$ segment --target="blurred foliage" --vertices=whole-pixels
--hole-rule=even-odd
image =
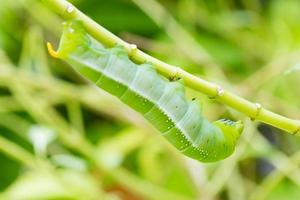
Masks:
[[[67,65],[48,56],[45,47],[45,41],[57,41],[61,27],[61,19],[36,0],[20,0],[12,1],[0,0],[0,182],[0,199],[103,199],[107,200],[128,199],[136,200],[145,199],[195,199],[254,200],[267,199],[278,200],[287,199],[292,200],[300,199],[300,165],[299,138],[288,135],[268,126],[245,119],[246,128],[235,153],[227,159],[216,163],[204,164],[184,157],[160,137],[158,133],[139,115],[105,92],[90,86]],[[299,88],[300,80],[300,28],[299,24],[300,12],[300,1],[295,0],[144,0],[73,0],[72,2],[85,13],[114,33],[126,40],[136,44],[145,51],[163,60],[181,66],[188,71],[209,80],[223,85],[232,91],[254,101],[258,101],[271,110],[295,118],[300,118],[300,92]],[[224,117],[244,119],[242,115],[192,90],[188,90],[188,97],[197,97],[203,108],[203,112],[211,119]]]

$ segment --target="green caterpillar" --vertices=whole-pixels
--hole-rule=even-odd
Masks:
[[[186,100],[184,87],[180,81],[169,81],[159,76],[152,65],[147,63],[139,65],[136,64],[129,59],[125,49],[117,45],[113,48],[105,48],[98,42],[88,35],[80,21],[65,22],[64,29],[57,53],[48,42],[48,48],[51,55],[62,59],[75,68],[79,73],[99,87],[116,96],[122,101],[140,113],[154,126],[161,132],[164,137],[180,151],[187,156],[203,162],[211,162],[223,159],[231,155],[234,150],[237,141],[243,129],[243,125],[240,121],[236,122],[225,120],[219,120],[212,123],[202,116],[200,109],[195,101],[190,102]]]

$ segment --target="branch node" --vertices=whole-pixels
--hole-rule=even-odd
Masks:
[[[217,87],[216,91],[217,89],[216,97],[220,97],[224,95],[225,91],[224,90],[221,86],[217,86]]]
[[[221,86],[217,85],[216,88],[216,94],[213,96],[208,97],[213,100],[217,98],[218,97],[220,97],[224,95],[225,93],[225,91]]]
[[[73,5],[69,4],[66,9],[67,13],[71,14],[75,9]]]
[[[170,81],[176,81],[182,78],[179,76],[181,68],[179,67],[174,67],[174,70],[171,74],[169,78]]]
[[[253,121],[259,116],[260,112],[262,109],[262,105],[259,103],[257,102],[254,104],[256,108],[256,111],[253,117],[251,117],[252,122]]]
[[[136,44],[129,44],[129,54],[128,52],[129,56],[130,57],[134,56],[133,55],[138,49]]]

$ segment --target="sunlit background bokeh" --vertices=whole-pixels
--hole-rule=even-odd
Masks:
[[[197,98],[205,116],[211,120],[222,118],[241,119],[245,122],[245,129],[234,154],[223,161],[207,164],[192,160],[182,155],[160,136],[158,132],[138,114],[109,94],[91,85],[81,78],[71,67],[61,61],[51,58],[46,51],[45,44],[47,40],[57,46],[61,30],[62,19],[53,12],[39,0],[0,0],[0,199],[8,200],[72,199],[137,200],[155,199],[160,200],[300,200],[300,138],[292,136],[270,126],[253,121],[241,114],[197,92],[187,89],[188,98]],[[73,4],[100,24],[126,41],[136,44],[142,50],[164,61],[181,67],[187,71],[212,82],[220,84],[225,88],[254,102],[258,102],[268,109],[289,117],[300,119],[300,0],[294,0],[72,0]]]

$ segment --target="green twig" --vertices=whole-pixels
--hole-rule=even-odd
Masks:
[[[68,115],[70,122],[75,129],[77,129],[80,134],[84,135],[85,130],[84,127],[84,122],[82,117],[81,104],[76,100],[70,100],[66,105],[67,107]]]
[[[300,132],[300,121],[288,118],[275,113],[263,108],[259,104],[251,102],[237,95],[225,90],[221,87],[215,84],[202,79],[187,72],[178,67],[170,65],[151,56],[135,48],[135,45],[132,45],[122,40],[110,32],[77,9],[70,3],[64,0],[42,0],[51,8],[65,19],[78,19],[82,21],[89,34],[108,47],[111,47],[117,44],[124,46],[131,58],[138,63],[150,62],[155,66],[158,72],[167,77],[177,76],[182,78],[187,86],[214,98],[223,103],[248,116],[253,119],[260,121],[286,131],[287,133],[295,134]]]
[[[32,168],[35,168],[36,166],[36,161],[35,157],[26,150],[12,142],[5,138],[1,136],[0,137],[0,151],[11,157],[20,162]]]

